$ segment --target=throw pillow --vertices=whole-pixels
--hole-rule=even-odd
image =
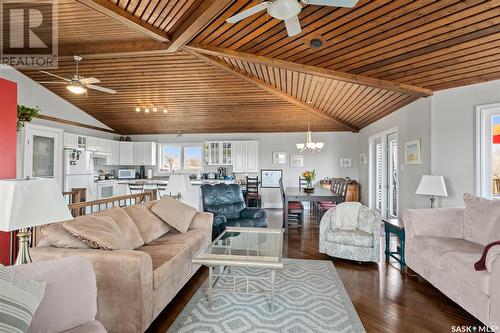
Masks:
[[[186,233],[190,225],[194,216],[196,215],[197,211],[196,209],[181,202],[173,198],[169,197],[164,197],[152,206],[151,210],[159,217],[165,222],[182,233]]]
[[[127,213],[122,208],[118,207],[112,207],[114,208],[104,210],[92,215],[99,216],[106,216],[112,218],[133,249],[135,249],[143,245],[144,245],[144,241],[139,232],[137,227],[133,221]]]
[[[167,224],[161,219],[151,211],[151,207],[158,201],[150,201],[145,203],[141,204],[124,207],[123,209],[130,217],[134,222],[143,240],[147,244],[156,239],[167,233],[170,229],[169,225]]]
[[[62,227],[74,235],[91,248],[107,250],[133,250],[133,248],[128,242],[125,236],[121,232],[116,223],[109,217],[89,215],[80,216],[70,221],[66,221],[62,223]]]
[[[464,238],[469,241],[481,244],[486,245],[492,241],[500,239],[500,201],[496,200],[491,200],[474,196],[474,195],[465,193],[464,196],[465,209],[464,210]]]
[[[60,248],[88,249],[90,247],[85,244],[77,237],[73,235],[61,226],[61,223],[54,223],[40,227],[40,232],[44,239],[48,240],[53,246]],[[40,244],[36,245],[40,247]]]
[[[35,313],[43,298],[45,291],[45,283],[19,278],[15,273],[10,271],[5,267],[0,264],[0,320],[1,324],[0,331],[7,332],[27,332]]]

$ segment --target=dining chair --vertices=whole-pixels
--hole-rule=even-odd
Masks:
[[[247,207],[256,207],[260,208],[261,206],[261,197],[259,193],[259,182],[258,177],[253,177],[247,176],[246,179],[245,201]]]
[[[302,203],[296,201],[288,202],[288,207],[285,207],[285,193],[282,178],[280,178],[279,181],[281,196],[283,207],[283,211],[288,208],[288,221],[284,221],[284,213],[283,216],[283,223],[296,223],[297,227],[300,228],[303,226],[304,214],[304,207]]]
[[[166,190],[167,184],[159,184],[157,183],[156,185],[158,194],[158,198],[160,199],[165,195],[167,194]]]
[[[317,222],[320,223],[323,216],[329,209],[336,207],[336,205],[346,201],[345,200],[347,192],[347,187],[349,179],[347,178],[333,178],[332,181],[330,190],[334,193],[338,195],[339,199],[335,201],[322,201],[317,203],[316,211],[315,213]]]
[[[302,189],[307,187],[307,180],[304,178],[299,176],[299,189]],[[313,214],[315,205],[315,202],[308,202],[308,208],[310,212],[310,214]]]
[[[144,191],[144,185],[142,184],[129,183],[128,185],[130,194],[132,195],[135,194],[143,193]],[[135,199],[135,204],[139,203],[136,200]]]

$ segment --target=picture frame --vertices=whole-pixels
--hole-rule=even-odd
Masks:
[[[417,165],[422,164],[421,155],[421,141],[422,140],[419,139],[415,140],[409,141],[405,143],[405,164],[410,165]]]
[[[359,161],[360,165],[366,165],[368,161],[367,162],[367,157],[366,153],[363,152],[359,154]]]
[[[344,158],[340,158],[340,167],[343,168],[348,168],[352,167],[352,158],[348,157],[342,157]]]
[[[290,157],[290,166],[295,167],[303,167],[304,165],[304,155],[296,154],[291,154]]]
[[[280,186],[279,180],[283,177],[283,170],[271,169],[262,169],[261,172],[261,188],[279,188]]]
[[[273,152],[273,164],[287,164],[287,153],[285,152]]]

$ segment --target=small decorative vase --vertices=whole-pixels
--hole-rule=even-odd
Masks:
[[[312,181],[307,181],[307,184],[305,188],[304,187],[304,192],[308,193],[312,193],[314,192],[314,188],[312,184]]]

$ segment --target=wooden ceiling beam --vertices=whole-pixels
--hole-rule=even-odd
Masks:
[[[170,39],[166,32],[151,25],[113,3],[106,0],[75,0],[79,3],[97,12],[123,24],[128,27],[160,42],[168,42]]]
[[[359,132],[359,129],[328,115],[322,111],[298,99],[297,99],[259,79],[254,77],[250,77],[241,71],[217,60],[209,56],[196,52],[196,49],[190,48],[184,50],[199,59],[224,71],[261,88],[268,92],[273,94],[290,103],[311,112],[340,127],[352,132]]]
[[[168,48],[168,52],[176,52],[198,35],[201,31],[215,19],[217,15],[223,11],[235,1],[233,0],[204,0],[196,9],[193,13],[191,13],[177,29],[172,33],[171,42]]]
[[[214,56],[231,58],[256,64],[281,68],[306,74],[318,76],[330,79],[353,83],[402,93],[414,96],[423,97],[431,96],[433,94],[432,90],[400,83],[353,74],[307,65],[277,59],[236,51],[211,46],[196,44],[190,44],[187,48],[198,53]]]
[[[146,54],[150,55],[156,53],[166,53],[168,47],[165,43],[149,39],[145,40],[113,42],[109,43],[90,43],[68,44],[60,45],[58,51],[58,56],[63,57],[77,55],[87,56],[85,58],[91,58],[106,56],[114,56],[137,55]]]

